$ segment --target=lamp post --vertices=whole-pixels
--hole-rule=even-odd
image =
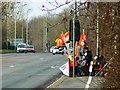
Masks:
[[[75,37],[75,22],[77,15],[77,1],[75,0],[75,1],[74,5],[75,3],[74,7],[74,11],[73,24],[73,77],[75,77],[75,44],[76,46]]]
[[[45,24],[44,28],[43,29],[43,49],[46,53],[47,51],[47,37],[48,25],[47,26],[48,19],[46,14],[45,20],[46,19],[44,24]]]
[[[17,17],[17,13],[18,15],[16,8],[18,7],[15,5],[21,3],[19,2],[15,2],[14,11],[14,16],[15,20],[14,21],[14,33],[15,31],[14,36],[14,40],[15,48],[16,50],[16,26],[17,22],[16,24]]]
[[[43,29],[43,49],[46,53],[48,50],[47,46],[48,42],[47,37],[48,27],[48,23],[47,25],[48,21],[48,10],[45,18],[46,18],[44,25],[45,23],[45,29]],[[43,4],[42,8],[46,7],[44,6]],[[45,9],[41,10],[44,11],[44,10]]]
[[[97,36],[96,45],[96,54],[99,58],[99,6],[97,4],[97,27],[96,32]]]
[[[24,20],[23,16],[24,17],[23,7],[27,5],[28,4],[23,4],[23,1],[21,7],[22,18],[22,35],[21,36],[24,41],[23,31],[24,27],[23,29],[24,25],[23,27],[24,23],[23,22],[24,22],[23,18]]]
[[[14,24],[14,33],[15,31],[14,36],[14,38],[15,42],[14,40],[15,46],[15,50],[16,48],[16,18],[17,20],[16,10],[14,8],[14,19],[15,17]]]
[[[46,37],[46,50],[48,53],[48,42],[47,38],[48,26],[47,21],[48,23],[48,18],[46,14],[46,31],[45,29],[46,35],[45,33]]]
[[[29,9],[27,10],[27,14],[26,27],[26,43],[28,46],[28,14],[31,9]]]

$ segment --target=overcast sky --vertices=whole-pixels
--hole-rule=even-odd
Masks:
[[[44,5],[46,8],[52,9],[56,7],[51,4],[57,5],[58,6],[65,3],[66,0],[56,0],[57,2],[55,2],[55,0],[24,0],[24,2],[22,2],[27,4],[26,9],[32,9],[29,11],[29,14],[28,14],[29,16],[27,17],[32,18],[32,17],[36,17],[40,15],[46,15],[47,14],[47,11],[42,11],[43,8],[42,7]],[[52,11],[52,13],[58,13],[61,12],[63,10],[63,8],[68,7],[68,5],[65,6],[61,8],[59,8],[59,9]],[[67,1],[72,1],[72,0],[67,0]],[[49,3],[49,2],[52,2],[52,4]],[[50,1],[48,2],[48,1]],[[20,0],[21,1],[21,0]],[[57,5],[58,4],[58,5]]]
[[[27,13],[26,13],[28,9],[31,9],[28,14],[28,18],[30,19],[34,17],[38,17],[40,15],[46,15],[47,13],[47,11],[42,11],[43,7],[42,9],[43,4],[46,8],[51,9],[55,8],[56,4],[58,6],[64,4],[65,4],[66,1],[68,1],[66,2],[72,1],[73,4],[73,1],[76,1],[74,0],[1,0],[7,2],[13,1],[14,3],[15,1],[20,2],[24,2],[22,3],[27,4],[24,8],[24,12],[25,16]],[[51,12],[53,13],[56,14],[54,13],[59,13],[60,12],[66,7],[70,7],[67,5],[66,4],[63,8],[63,5],[62,7],[57,9]],[[78,1],[83,1],[81,0],[76,0]],[[53,4],[48,3],[50,2]],[[68,4],[70,5],[72,3]]]

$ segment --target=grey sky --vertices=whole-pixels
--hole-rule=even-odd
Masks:
[[[66,0],[56,0],[58,2],[55,2],[55,0],[29,0],[28,2],[28,0],[24,0],[23,4],[24,3],[28,4],[27,5],[25,9],[31,9],[28,15],[29,18],[36,17],[40,15],[46,15],[47,13],[47,11],[43,11],[40,9],[44,9],[42,7],[43,4],[46,8],[52,9],[56,7],[52,5],[53,4],[59,6],[59,5],[64,4]],[[64,9],[62,8],[69,7],[67,5],[65,6],[60,8],[56,10],[52,11],[52,13],[58,13],[62,11]],[[51,4],[49,3],[47,3],[49,2],[48,1],[53,3]],[[68,0],[66,1],[70,1],[72,0]],[[20,1],[21,1],[22,0],[20,0]]]

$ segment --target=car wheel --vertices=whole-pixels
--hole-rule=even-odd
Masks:
[[[25,54],[27,54],[27,51],[25,51]]]
[[[55,55],[55,53],[52,54]]]
[[[62,52],[62,55],[64,55],[64,52]]]
[[[32,52],[35,53],[35,51]]]

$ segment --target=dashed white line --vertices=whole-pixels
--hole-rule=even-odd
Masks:
[[[89,86],[90,85],[92,80],[92,76],[89,76],[88,79],[87,84],[86,82],[85,90],[88,90]]]
[[[10,66],[8,66],[12,68],[16,66],[12,65]]]

